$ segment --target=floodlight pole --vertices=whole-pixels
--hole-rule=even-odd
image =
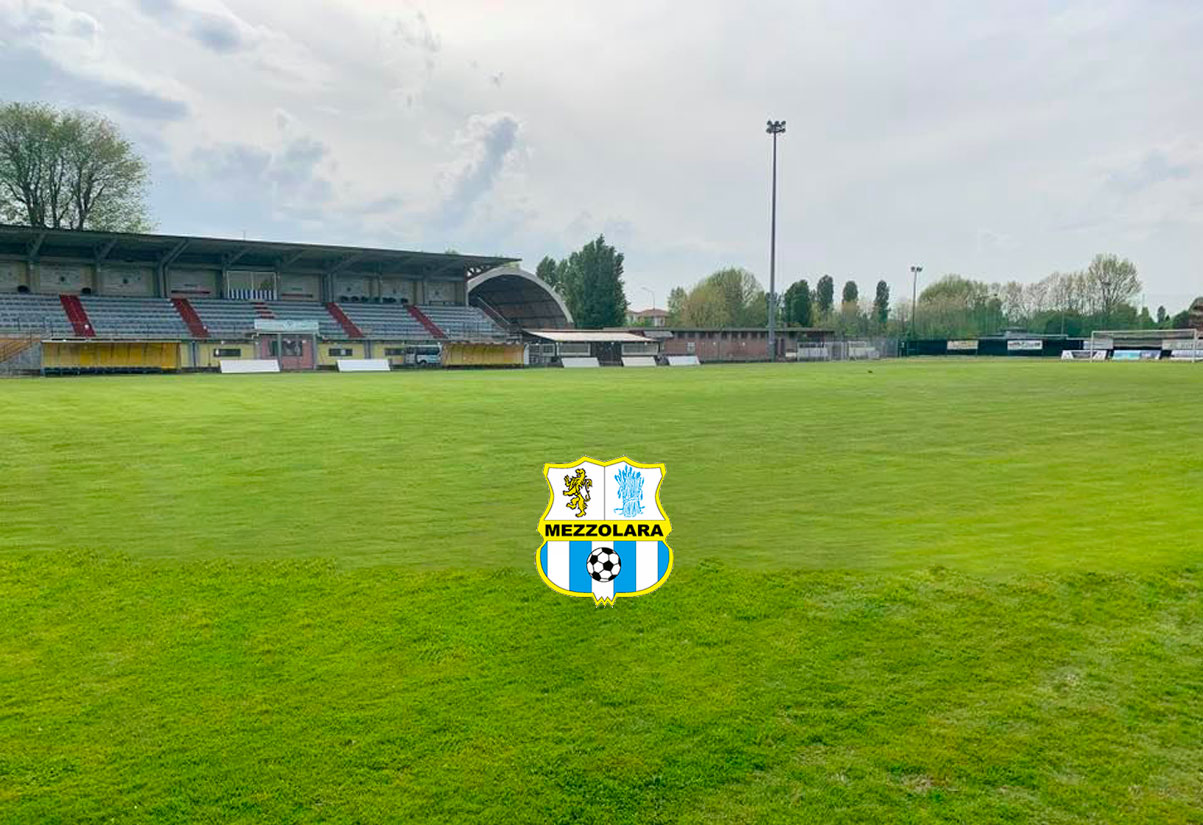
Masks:
[[[777,136],[785,132],[786,123],[784,120],[778,121],[768,120],[766,132],[772,135],[773,142],[772,161],[771,235],[770,246],[770,282],[768,316],[768,338],[769,360],[775,363],[776,357],[776,307],[775,284],[775,249],[777,188],[776,184],[777,168]]]
[[[910,268],[913,278],[912,307],[911,330],[911,337],[913,341],[916,337],[916,330],[915,326],[916,322],[917,302],[917,276],[923,271],[923,267],[912,265]]]

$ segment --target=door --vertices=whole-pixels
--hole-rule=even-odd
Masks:
[[[278,359],[282,371],[313,369],[315,356],[314,342],[312,338],[286,335],[279,335],[274,337],[261,339],[260,351],[261,357]]]

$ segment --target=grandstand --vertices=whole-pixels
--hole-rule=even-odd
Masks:
[[[420,340],[432,337],[425,328],[406,308],[393,305],[348,304],[341,307],[342,311],[364,335],[401,340]]]
[[[510,258],[416,252],[402,250],[158,235],[45,229],[0,225],[0,371],[20,353],[20,369],[31,369],[31,349],[54,356],[51,371],[68,372],[164,369],[216,369],[222,360],[278,358],[283,369],[334,368],[336,359],[387,359],[393,365],[427,363],[432,359],[455,365],[522,365],[522,332],[535,327],[571,328],[572,316],[553,290]]]
[[[194,300],[188,302],[210,336],[223,339],[247,337],[254,327],[254,321],[257,316],[253,305],[244,301],[210,299]]]
[[[61,301],[58,297],[41,295],[13,296],[0,295],[0,328],[3,332],[16,335],[29,333],[51,336],[74,336],[73,327],[62,309]]]
[[[189,337],[189,329],[171,301],[163,298],[120,298],[91,296],[80,299],[80,303],[92,327],[95,337],[151,340],[168,339],[181,339]]]

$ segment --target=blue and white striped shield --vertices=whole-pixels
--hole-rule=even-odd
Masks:
[[[535,558],[542,580],[555,591],[572,596],[592,596],[597,604],[613,605],[615,598],[644,595],[658,588],[666,580],[673,567],[673,551],[665,541],[672,527],[659,502],[659,491],[667,470],[663,464],[644,464],[625,457],[603,462],[586,457],[572,463],[544,465],[544,476],[550,490],[550,500],[538,528],[544,541]]]

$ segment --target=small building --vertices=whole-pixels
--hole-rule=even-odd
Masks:
[[[621,365],[624,357],[655,357],[659,355],[661,346],[658,341],[634,331],[616,330],[541,330],[525,329],[522,334],[528,347],[528,358],[531,365],[559,366],[577,359],[596,359],[597,365]]]
[[[654,308],[639,310],[628,310],[627,315],[627,322],[628,326],[637,327],[650,327],[661,328],[666,326],[669,313],[665,309]]]
[[[701,362],[769,361],[768,333],[766,328],[675,328],[656,331],[656,336],[668,334],[663,340],[663,354],[668,355],[696,355]],[[798,349],[825,345],[834,334],[831,329],[788,327],[776,331],[777,359],[784,360],[797,353]]]

